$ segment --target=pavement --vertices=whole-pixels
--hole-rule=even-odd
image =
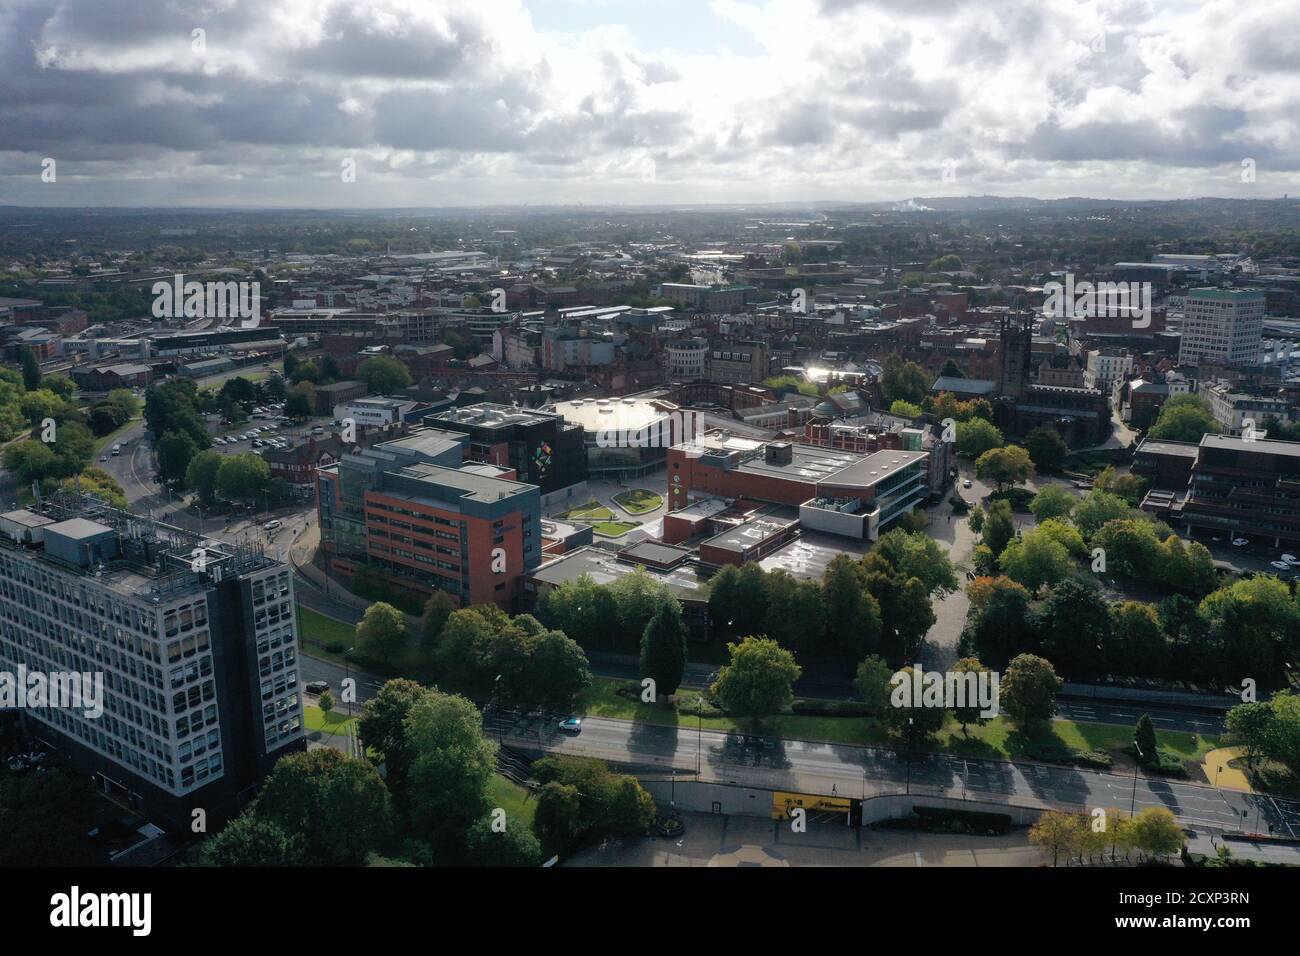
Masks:
[[[1267,833],[1270,824],[1281,834],[1300,839],[1300,803],[1183,781],[1033,763],[965,758],[942,754],[917,754],[913,759],[887,748],[797,740],[706,730],[688,725],[662,726],[588,716],[579,735],[568,735],[558,730],[556,715],[536,716],[489,715],[484,724],[490,734],[509,746],[528,751],[596,757],[615,764],[660,772],[671,769],[698,774],[701,780],[808,793],[870,796],[895,793],[915,793],[1087,811],[1096,807],[1126,810],[1160,805],[1169,808],[1185,827],[1218,832],[1244,830]]]
[[[688,812],[681,815],[686,827],[680,837],[616,840],[580,852],[563,862],[563,866],[753,867],[862,866],[913,867],[951,866],[980,867],[1035,866],[1046,862],[1043,852],[1029,843],[1026,830],[995,837],[927,833],[874,828],[855,829],[839,824],[810,821],[805,832],[796,834],[779,822],[753,817]]]

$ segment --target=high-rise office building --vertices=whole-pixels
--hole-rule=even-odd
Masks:
[[[10,674],[91,675],[102,684],[102,713],[69,706],[27,706],[20,709],[28,731],[96,780],[106,792],[161,824],[190,832],[193,810],[203,809],[211,828],[236,812],[281,755],[305,748],[296,653],[296,623],[290,570],[254,546],[223,544],[114,508],[88,496],[62,492],[35,510],[19,510],[0,516],[0,669]]]
[[[1179,364],[1215,364],[1229,366],[1255,365],[1262,359],[1262,336],[1265,311],[1265,294],[1259,291],[1201,288],[1191,290],[1186,294],[1179,352]]]

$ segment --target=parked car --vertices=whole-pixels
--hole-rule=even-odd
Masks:
[[[962,484],[963,488],[967,488],[968,489],[972,487],[972,483],[971,479],[967,478],[967,479],[963,480]]]
[[[1281,561],[1273,561],[1269,563],[1276,569],[1285,571],[1291,569],[1291,564]]]
[[[265,531],[273,531],[282,527],[282,522],[277,519],[272,520],[267,522],[263,525]]]
[[[1236,547],[1243,547],[1248,545],[1249,543],[1248,539],[1242,537],[1238,537],[1233,539],[1231,543]]]
[[[329,689],[328,682],[321,680],[317,680],[305,684],[305,691],[318,695]]]
[[[1288,564],[1293,564],[1300,563],[1300,560],[1296,556],[1289,553],[1282,553],[1279,560]]]

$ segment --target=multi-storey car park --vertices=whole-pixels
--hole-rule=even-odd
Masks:
[[[109,506],[91,496],[62,492],[37,506],[0,515],[0,669],[8,672],[87,673],[103,676],[103,711],[96,717],[78,708],[28,707],[20,711],[29,732],[95,779],[105,792],[161,824],[189,831],[193,811],[201,808],[212,826],[234,814],[281,755],[305,748],[296,654],[296,629],[291,573],[256,546],[221,543]]]

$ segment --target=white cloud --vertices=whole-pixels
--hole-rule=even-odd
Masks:
[[[525,0],[19,0],[0,13],[0,142],[8,152],[0,176],[0,202],[58,202],[39,181],[39,158],[57,156],[68,203],[94,202],[97,183],[114,202],[154,202],[159,194],[121,184],[169,182],[169,195],[323,205],[439,204],[463,201],[744,201],[773,199],[896,199],[911,195],[993,192],[1056,196],[1276,195],[1300,187],[1300,23],[1291,0],[1263,0],[1244,10],[1231,2],[1010,0],[992,6],[978,0],[710,0],[716,35],[684,52],[656,47],[622,22],[569,33],[537,29]],[[343,189],[336,171],[346,154],[367,157],[357,183]],[[1234,171],[1244,155],[1258,160],[1258,183],[1242,184]],[[957,183],[939,179],[947,156],[961,160]],[[206,50],[191,48],[194,28],[206,30]]]

